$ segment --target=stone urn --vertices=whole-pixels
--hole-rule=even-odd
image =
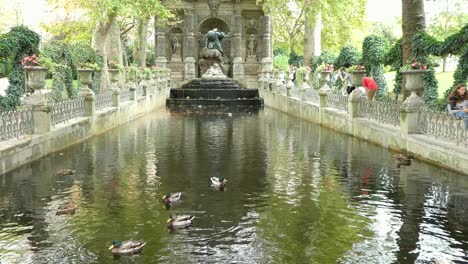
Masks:
[[[110,81],[113,85],[119,81],[119,70],[117,69],[108,69],[108,72]]]
[[[95,93],[89,88],[89,86],[92,82],[92,75],[94,72],[94,70],[90,69],[77,69],[77,72],[79,76],[80,84],[80,90],[78,94],[81,95],[90,95]]]
[[[328,91],[332,89],[328,86],[329,77],[331,72],[332,71],[323,71],[319,74],[321,74],[320,81],[321,81],[321,85],[320,90],[324,91]]]
[[[32,88],[35,92],[39,90],[44,89],[45,85],[46,85],[45,80],[48,70],[47,68],[36,66],[28,66],[24,68],[26,70],[27,74],[27,82],[28,86]]]
[[[352,85],[356,87],[356,88],[362,86],[362,79],[364,76],[366,72],[364,71],[354,71],[350,73],[351,75],[351,77]]]
[[[400,71],[402,74],[405,81],[405,88],[412,93],[403,103],[403,107],[409,111],[414,110],[418,110],[425,103],[417,94],[418,91],[422,91],[424,88],[424,83],[422,77],[428,70],[416,69],[417,70],[412,70]]]
[[[77,69],[77,72],[79,76],[80,84],[81,86],[85,86],[88,87],[92,82],[92,76],[94,72],[94,70],[81,68],[82,69]]]

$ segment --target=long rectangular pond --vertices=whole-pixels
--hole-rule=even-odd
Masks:
[[[257,114],[172,115],[164,111],[151,115],[44,158],[0,177],[0,263],[318,263],[462,263],[468,261],[468,177],[416,161],[410,166],[398,166],[388,150],[277,112],[267,109]],[[141,254],[116,257],[107,249],[113,239],[126,240],[143,240],[148,243]],[[191,228],[171,232],[165,227],[169,214],[191,214],[196,217]],[[181,204],[170,208],[164,207],[160,199],[166,192],[183,191]],[[224,191],[210,188],[211,176],[223,176],[229,181]],[[77,207],[75,215],[55,215],[60,206],[71,204]],[[57,176],[56,172],[62,169],[77,170],[73,176]]]

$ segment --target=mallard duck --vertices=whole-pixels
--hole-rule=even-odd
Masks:
[[[76,171],[69,169],[64,169],[57,171],[56,175],[59,176],[61,176],[74,175]]]
[[[121,242],[118,240],[114,240],[113,239],[112,244],[109,248],[114,254],[132,254],[140,252],[144,246],[145,246],[146,242],[138,241],[127,241]]]
[[[176,221],[176,222],[188,220],[193,220],[195,217],[191,215],[178,215],[172,214],[169,216],[168,223],[171,219],[171,221]]]
[[[67,205],[60,206],[57,210],[56,215],[61,215],[68,214],[72,215],[75,214],[77,207],[75,205],[71,204]]]
[[[404,166],[410,166],[412,161],[414,158],[414,156],[410,154],[409,155],[399,154],[394,155],[394,156],[397,161],[398,165],[397,166],[398,168],[403,165]]]
[[[178,193],[169,193],[165,194],[162,198],[163,203],[167,205],[175,204],[179,202],[181,197],[181,192],[176,192]]]
[[[227,182],[227,180],[222,177],[211,177],[212,186],[215,187],[224,187]]]
[[[192,225],[192,222],[195,217],[190,215],[176,216],[170,215],[169,219],[167,221],[167,227],[172,230],[177,229],[181,229],[186,228]]]

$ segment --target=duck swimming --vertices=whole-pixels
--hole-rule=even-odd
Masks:
[[[401,166],[410,166],[412,161],[414,158],[414,156],[410,154],[408,155],[401,154],[397,154],[393,156],[397,161],[398,164],[397,165],[398,169]]]
[[[114,240],[113,239],[112,244],[109,248],[109,250],[111,250],[113,254],[132,254],[140,252],[144,246],[145,246],[146,242],[138,241],[124,241],[123,243],[118,240]]]
[[[181,229],[186,228],[192,225],[192,222],[195,217],[190,215],[182,215],[180,216],[170,215],[169,219],[167,221],[167,227],[172,230],[177,229]]]
[[[59,176],[63,176],[74,175],[76,171],[69,169],[64,169],[57,171],[56,175]]]
[[[211,177],[211,182],[213,187],[224,187],[227,182],[227,180],[222,177]]]
[[[181,197],[181,192],[176,192],[178,193],[169,193],[165,194],[162,198],[163,203],[167,205],[170,205],[175,204],[179,202]]]
[[[71,204],[67,205],[60,206],[57,210],[56,215],[61,215],[68,214],[72,215],[75,214],[77,207],[75,205]]]

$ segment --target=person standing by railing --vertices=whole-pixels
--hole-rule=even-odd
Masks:
[[[363,86],[366,90],[368,100],[372,100],[374,96],[378,89],[378,86],[376,82],[373,78],[369,77],[363,77],[362,80],[362,84]]]

